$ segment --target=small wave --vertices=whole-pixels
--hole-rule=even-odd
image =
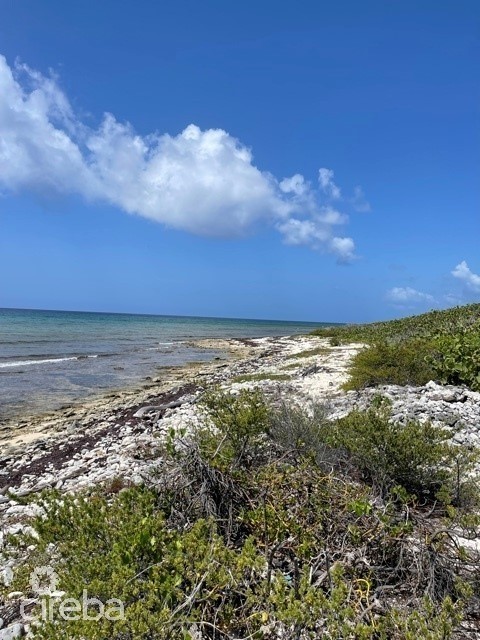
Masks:
[[[26,366],[42,364],[54,363],[84,359],[97,358],[97,355],[87,355],[83,356],[79,356],[58,358],[52,358],[32,360],[25,360],[9,362],[0,362],[0,368],[10,368],[22,366]]]
[[[160,350],[165,347],[177,347],[180,345],[184,344],[184,341],[175,341],[173,342],[157,342],[155,347],[147,347],[143,350],[151,351],[152,350]]]
[[[32,353],[18,354],[14,355],[6,356],[0,356],[0,363],[13,361],[18,362],[18,358],[22,356],[30,361],[31,360],[35,360],[40,361],[50,359],[57,359],[62,356],[57,353]],[[76,356],[82,354],[72,354],[71,357]]]

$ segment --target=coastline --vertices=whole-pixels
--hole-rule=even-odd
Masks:
[[[199,374],[204,375],[239,358],[247,357],[251,349],[245,343],[249,340],[239,339],[220,339],[209,339],[189,340],[192,346],[207,350],[214,349],[222,353],[221,357],[210,360],[200,360],[174,366],[159,366],[151,376],[147,376],[142,382],[128,386],[105,390],[86,399],[82,399],[45,412],[22,412],[0,420],[0,455],[5,452],[5,448],[14,447],[29,444],[37,439],[46,437],[60,431],[71,422],[88,420],[98,413],[117,410],[124,405],[128,407],[134,402],[140,403],[148,398],[165,392],[185,378],[192,378]]]
[[[198,340],[195,345],[210,349],[213,343],[228,359],[167,368],[156,378],[137,388],[117,391],[81,404],[13,424],[10,431],[0,431],[0,519],[28,515],[28,508],[15,503],[13,495],[23,496],[49,488],[71,492],[122,478],[125,483],[139,484],[150,474],[162,452],[166,438],[171,433],[187,433],[203,422],[203,417],[197,403],[205,391],[215,385],[234,393],[243,388],[258,388],[271,404],[295,404],[305,410],[317,403],[326,406],[332,420],[356,409],[365,409],[379,393],[391,401],[393,418],[401,422],[410,419],[428,420],[451,429],[453,442],[466,446],[480,446],[480,393],[430,382],[423,387],[398,387],[393,385],[347,392],[342,390],[352,358],[364,346],[360,343],[332,346],[328,339],[309,335],[248,339]]]
[[[288,336],[269,338],[247,339],[196,340],[195,345],[209,350],[212,346],[226,354],[226,360],[167,368],[157,377],[138,388],[118,391],[45,415],[23,419],[0,431],[0,495],[10,491],[21,495],[49,487],[69,491],[109,480],[121,474],[127,476],[130,482],[140,482],[142,474],[148,472],[154,452],[159,448],[168,430],[190,428],[198,421],[196,401],[204,391],[214,385],[235,389],[244,386],[259,386],[267,396],[319,401],[340,393],[340,385],[346,380],[348,363],[361,345],[330,347],[328,340],[312,336]]]
[[[422,387],[402,387],[391,385],[345,392],[341,385],[348,379],[349,363],[363,346],[360,342],[332,347],[329,339],[312,336],[281,337],[214,341],[217,348],[220,344],[228,359],[165,369],[160,376],[140,388],[125,390],[35,419],[27,430],[20,428],[0,443],[9,442],[7,452],[0,453],[0,543],[12,556],[0,558],[0,587],[3,581],[9,600],[0,601],[0,613],[4,616],[6,606],[22,597],[22,592],[11,591],[11,576],[25,560],[27,550],[13,551],[24,535],[34,536],[33,519],[44,515],[39,493],[45,490],[54,490],[63,496],[98,489],[113,495],[125,489],[155,481],[170,436],[188,437],[198,426],[204,426],[205,415],[198,402],[205,391],[215,385],[234,393],[244,388],[258,388],[272,407],[296,405],[308,413],[318,402],[327,412],[330,421],[357,409],[365,410],[380,393],[392,403],[392,419],[401,423],[410,419],[427,420],[452,428],[452,441],[468,450],[480,446],[480,393],[461,387],[449,387],[430,382]],[[460,544],[472,554],[480,553],[480,539],[467,536],[458,528],[453,532],[455,544]],[[7,619],[7,632],[15,624],[24,629],[15,613]],[[212,340],[198,341],[210,349]]]

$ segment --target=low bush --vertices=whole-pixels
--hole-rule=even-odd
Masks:
[[[46,517],[35,524],[40,537],[39,553],[49,544],[54,544],[60,559],[55,568],[59,576],[59,587],[71,598],[81,601],[83,591],[105,603],[113,597],[123,601],[124,617],[115,621],[102,616],[99,620],[63,620],[57,611],[52,621],[45,621],[35,633],[35,638],[47,640],[79,639],[104,640],[134,640],[153,638],[160,640],[183,640],[194,637],[192,629],[205,630],[205,638],[219,637],[222,629],[238,629],[240,633],[247,632],[253,623],[248,620],[253,610],[253,590],[265,562],[248,540],[238,549],[229,549],[217,533],[214,522],[198,520],[186,531],[177,531],[166,526],[164,515],[156,506],[157,497],[154,492],[143,489],[129,489],[120,493],[110,502],[98,494],[82,500],[71,497],[44,500]],[[90,615],[94,616],[99,610],[92,610]]]
[[[429,359],[432,353],[432,343],[425,340],[414,340],[400,343],[377,342],[369,347],[362,350],[354,357],[349,373],[351,378],[344,384],[345,389],[358,389],[386,384],[409,385],[422,385],[436,378],[436,372]]]
[[[465,385],[474,390],[480,390],[480,303],[439,311],[432,311],[428,313],[390,321],[359,325],[348,325],[322,328],[312,331],[314,335],[330,339],[332,345],[358,341],[371,346],[362,352],[354,360],[347,388],[354,389],[391,383],[402,385],[410,384],[421,385],[431,379],[446,384]]]
[[[407,510],[403,515],[390,506],[377,513],[368,490],[338,481],[311,466],[274,462],[258,470],[250,479],[251,495],[245,499],[240,516],[247,534],[233,545],[220,536],[214,519],[199,519],[183,528],[173,528],[160,508],[158,492],[141,488],[126,489],[109,499],[96,493],[87,497],[49,496],[43,502],[46,515],[34,524],[38,533],[37,550],[23,571],[23,580],[39,556],[43,564],[46,551],[57,559],[49,559],[59,577],[58,588],[69,598],[82,599],[83,591],[105,603],[115,597],[124,603],[123,619],[63,620],[54,606],[52,619],[41,621],[33,637],[43,640],[199,640],[233,640],[237,638],[303,640],[319,638],[334,640],[407,640],[415,630],[431,640],[447,640],[462,615],[461,591],[455,581],[455,558],[450,559],[443,544],[441,555],[427,534],[415,543]],[[404,585],[415,602],[415,614],[400,606],[398,592],[395,606],[384,607],[377,601],[384,586]],[[14,586],[26,592],[26,584],[19,579]]]
[[[232,381],[236,383],[251,382],[263,381],[267,380],[272,381],[286,381],[291,379],[291,375],[269,372],[264,372],[266,373],[247,374],[236,376]]]
[[[258,390],[242,389],[238,394],[224,393],[216,387],[203,395],[200,406],[207,419],[206,428],[200,431],[198,441],[203,452],[212,461],[215,457],[218,465],[238,467],[247,460],[249,450],[260,444],[263,440],[270,427],[270,413],[262,393]],[[210,430],[213,424],[214,431]]]
[[[434,344],[436,349],[429,355],[429,361],[436,374],[436,378],[443,384],[465,385],[476,391],[480,391],[480,331],[472,331],[468,332],[461,332],[451,335],[446,334],[436,338]]]
[[[308,358],[319,355],[327,355],[331,353],[331,349],[325,346],[321,346],[310,349],[305,350],[287,355],[286,359],[297,359]]]
[[[387,405],[380,401],[367,413],[356,412],[331,424],[320,406],[309,416],[283,406],[273,415],[260,394],[249,391],[232,396],[215,390],[203,398],[204,415],[217,434],[207,437],[207,428],[190,437],[172,440],[147,487],[114,487],[74,496],[46,493],[41,500],[44,514],[33,522],[37,535],[23,539],[23,553],[31,553],[10,587],[28,594],[28,575],[35,566],[49,564],[55,569],[65,598],[81,599],[83,591],[105,603],[115,597],[124,603],[123,619],[65,620],[58,613],[32,627],[33,637],[42,640],[233,640],[240,638],[252,640],[381,640],[452,640],[480,577],[478,556],[459,547],[451,531],[461,531],[453,513],[443,510],[444,521],[428,517],[405,493],[411,491],[428,498],[443,482],[448,488],[450,451],[442,432],[414,422],[402,429],[390,423]],[[369,482],[356,475],[326,472],[317,456],[327,450],[348,456]],[[468,520],[471,536],[479,522]],[[375,487],[386,489],[380,497]]]
[[[466,478],[471,466],[466,462],[460,472],[460,480],[454,470],[456,461],[462,451],[447,441],[452,435],[447,431],[429,423],[410,420],[403,424],[392,422],[389,404],[380,400],[378,407],[372,407],[366,411],[354,411],[323,430],[322,438],[329,446],[345,451],[349,458],[363,473],[365,478],[383,492],[399,486],[409,493],[425,499],[436,500],[440,494],[445,502],[449,502],[460,493],[459,482]]]
[[[327,406],[320,404],[314,404],[309,415],[300,407],[287,405],[283,403],[272,412],[271,419],[270,437],[276,445],[296,459],[307,459],[313,461],[318,467],[327,472],[338,467],[340,457],[338,452],[325,442],[325,434],[329,429],[331,425],[328,414]]]
[[[450,335],[460,332],[480,332],[480,303],[477,303],[440,311],[436,310],[423,314],[382,322],[325,327],[314,330],[312,334],[321,337],[338,339],[342,342],[361,342],[370,344],[377,341],[390,341],[399,342],[412,339],[429,338],[435,335]]]
[[[271,418],[270,437],[280,446],[286,451],[292,452],[299,456],[304,456],[315,455],[319,443],[322,430],[322,426],[327,420],[327,414],[326,407],[318,404],[313,407],[312,415],[309,415],[299,407],[288,405],[282,402],[277,409],[272,411]]]

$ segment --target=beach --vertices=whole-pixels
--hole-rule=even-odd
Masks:
[[[362,411],[371,406],[380,393],[390,402],[395,420],[404,423],[413,417],[421,422],[428,421],[451,429],[452,441],[468,450],[480,444],[480,394],[461,387],[445,386],[430,382],[422,387],[400,387],[393,385],[347,392],[341,387],[349,378],[349,367],[352,359],[364,346],[358,342],[333,347],[328,339],[308,335],[249,339],[200,340],[195,342],[195,349],[218,350],[217,360],[166,368],[156,377],[134,388],[114,392],[46,414],[11,421],[4,425],[0,437],[0,544],[7,554],[0,565],[0,577],[8,592],[14,574],[26,559],[26,550],[15,546],[25,536],[37,536],[32,525],[37,517],[43,518],[42,491],[54,490],[61,496],[87,495],[98,490],[112,496],[137,486],[150,486],[158,480],[162,461],[166,456],[169,441],[187,443],[196,430],[208,424],[202,402],[205,393],[215,388],[234,395],[245,389],[259,389],[272,411],[295,407],[310,416],[318,406],[333,421],[356,409]],[[13,590],[0,608],[9,625],[5,631],[17,630],[20,635],[27,628],[18,617],[18,603],[23,594]],[[458,529],[454,540],[472,553],[479,551],[478,538],[468,538]],[[17,608],[7,608],[12,601]]]
[[[163,378],[169,369],[200,362],[213,361],[224,353],[222,341],[237,338],[244,339],[306,334],[323,324],[300,322],[106,313],[0,309],[0,426],[9,419],[40,415],[60,409],[100,399],[110,393],[139,388],[153,379]]]
[[[74,490],[113,478],[120,473],[135,482],[140,482],[142,474],[151,466],[152,451],[159,448],[166,433],[170,430],[190,429],[199,421],[197,402],[202,393],[216,385],[234,391],[244,387],[259,387],[272,401],[323,402],[341,393],[340,386],[346,379],[348,364],[361,345],[330,347],[327,340],[310,336],[295,336],[252,339],[202,340],[195,342],[196,348],[208,350],[213,348],[222,353],[221,359],[206,363],[195,363],[166,369],[157,377],[135,388],[109,393],[84,403],[41,415],[13,419],[4,424],[0,433],[0,491],[18,491],[22,494],[50,487],[65,490]],[[141,457],[148,450],[147,461]]]

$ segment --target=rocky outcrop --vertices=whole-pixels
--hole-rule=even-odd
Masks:
[[[416,419],[423,421],[429,420],[435,424],[448,429],[452,432],[452,441],[458,444],[469,446],[480,446],[480,393],[472,391],[463,387],[443,386],[432,381],[420,387],[386,385],[373,389],[367,389],[360,391],[350,391],[345,394],[330,401],[332,418],[340,417],[353,409],[364,409],[368,407],[376,396],[380,395],[386,398],[391,402],[392,420],[403,423],[409,420]]]

